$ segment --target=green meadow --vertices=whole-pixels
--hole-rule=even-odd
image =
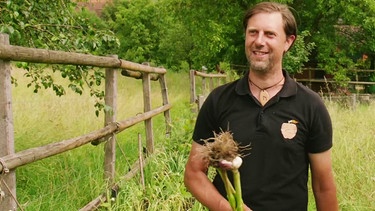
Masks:
[[[129,180],[124,180],[124,176],[138,157],[138,133],[142,139],[145,147],[144,124],[138,124],[118,134],[116,140],[116,180],[120,186],[116,200],[103,204],[98,210],[147,210],[151,211],[170,210],[207,210],[192,198],[183,185],[183,173],[191,142],[191,136],[196,114],[190,112],[194,106],[190,105],[189,72],[176,73],[168,72],[167,77],[169,100],[173,106],[171,110],[172,124],[172,133],[170,137],[165,137],[164,115],[154,118],[155,153],[149,156],[150,160],[144,169],[145,185],[141,183],[139,174]],[[104,143],[97,146],[88,144],[74,150],[21,167],[16,170],[17,184],[17,198],[22,210],[32,211],[37,210],[71,211],[78,210],[105,191],[105,183],[103,179]],[[11,75],[18,80],[18,86],[12,86],[12,98],[16,151],[60,141],[82,135],[101,128],[104,124],[104,115],[95,116],[94,100],[87,89],[81,96],[68,90],[65,96],[57,97],[52,90],[41,90],[36,94],[26,86],[30,79],[23,76],[26,71],[14,68]],[[366,211],[375,210],[375,103],[373,99],[369,105],[358,105],[354,110],[336,103],[327,102],[333,123],[334,134],[333,163],[341,211]],[[117,120],[122,120],[134,116],[143,111],[143,99],[141,81],[132,78],[122,77],[118,72],[118,97]],[[159,82],[152,82],[152,101],[153,107],[161,106],[161,98]],[[315,210],[312,194],[310,194],[309,210]],[[55,74],[55,80],[64,85],[68,83]]]

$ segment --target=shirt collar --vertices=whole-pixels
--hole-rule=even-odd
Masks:
[[[285,70],[283,70],[283,74],[285,78],[285,81],[282,89],[279,93],[279,96],[282,97],[289,97],[297,94],[297,84],[289,75]],[[239,80],[237,84],[235,89],[237,94],[240,95],[250,95],[249,83],[248,82],[249,71],[247,71],[245,75],[241,78]]]

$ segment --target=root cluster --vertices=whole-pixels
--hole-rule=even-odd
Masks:
[[[203,159],[208,161],[210,166],[218,168],[220,167],[220,161],[224,160],[229,161],[233,161],[234,158],[241,155],[239,152],[239,146],[237,142],[233,140],[233,137],[231,133],[226,131],[227,132],[222,132],[218,134],[215,133],[213,138],[208,138],[210,139],[205,140],[205,146],[202,151],[201,153],[203,157]]]

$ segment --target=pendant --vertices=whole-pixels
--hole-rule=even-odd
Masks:
[[[261,90],[260,93],[259,99],[262,106],[263,106],[268,102],[269,98],[270,97],[268,92],[265,90]]]

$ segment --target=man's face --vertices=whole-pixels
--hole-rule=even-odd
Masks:
[[[253,16],[249,19],[246,31],[245,46],[245,50],[246,56],[250,64],[250,69],[257,72],[266,73],[272,70],[281,70],[282,66],[282,59],[283,55],[289,48],[293,42],[296,37],[292,35],[287,38],[284,30],[283,25],[282,17],[280,13],[260,13]]]

